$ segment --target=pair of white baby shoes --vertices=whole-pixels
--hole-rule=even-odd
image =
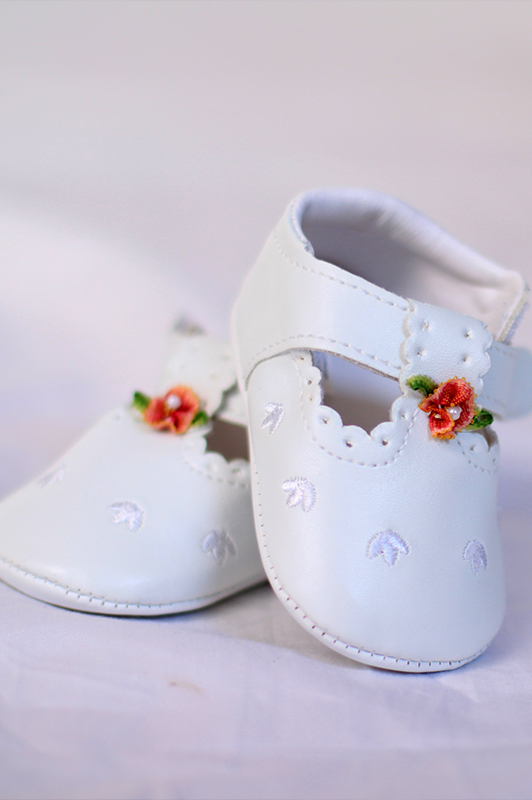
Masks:
[[[402,202],[374,192],[338,189],[305,193],[289,206],[245,282],[232,314],[233,347],[193,330],[175,331],[161,388],[153,398],[137,392],[132,406],[112,411],[41,478],[0,503],[0,578],[24,593],[59,606],[107,614],[158,615],[201,608],[268,579],[289,613],[323,644],[356,661],[399,671],[426,672],[457,668],[481,654],[499,629],[504,611],[504,576],[497,520],[496,479],[499,451],[492,420],[522,416],[532,408],[532,356],[509,341],[528,296],[522,276],[479,256]],[[233,448],[248,426],[250,459],[227,460],[224,456]]]

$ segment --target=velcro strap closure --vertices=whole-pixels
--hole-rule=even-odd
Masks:
[[[483,390],[478,399],[478,403],[500,417],[510,419],[522,417],[528,414],[532,409],[532,353],[525,349],[494,342],[488,351],[491,362],[491,368],[483,377]]]
[[[334,354],[398,381],[405,365],[404,344],[409,337],[408,318],[416,304],[378,287],[359,277],[317,258],[309,251],[307,242],[294,236],[293,228],[280,224],[268,241],[254,268],[245,281],[233,313],[233,335],[238,354],[240,386],[244,389],[253,370],[260,362],[293,349],[306,349]],[[449,312],[465,329],[469,322],[482,329],[485,339],[482,352],[488,356],[478,367],[477,402],[501,418],[521,416],[532,410],[532,356],[526,351],[493,341],[482,322],[454,312]],[[443,310],[433,306],[424,306],[437,312]]]
[[[234,330],[238,343],[243,382],[246,382],[257,363],[291,349],[302,348],[333,353],[397,380],[402,366],[397,343],[404,338],[403,328],[408,302],[328,263],[319,261],[303,249],[293,254],[293,244],[278,227],[269,239],[256,265],[244,283],[234,314]]]

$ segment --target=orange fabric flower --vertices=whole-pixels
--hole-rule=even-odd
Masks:
[[[187,386],[179,385],[169,390],[163,398],[153,398],[143,413],[144,420],[150,425],[159,430],[169,430],[174,433],[179,434],[185,433],[190,427],[199,410],[200,403],[195,393]]]
[[[472,387],[465,379],[456,377],[441,384],[426,398],[419,404],[419,408],[429,415],[429,426],[433,437],[444,439],[453,439],[456,433],[467,427],[472,421],[476,411],[475,400],[476,396]]]

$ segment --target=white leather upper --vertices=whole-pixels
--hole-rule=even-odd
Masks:
[[[400,202],[373,193],[337,190],[305,194],[290,206],[245,282],[233,314],[233,334],[241,387],[245,391],[249,418],[255,518],[265,571],[286,607],[311,633],[339,652],[366,663],[412,672],[455,668],[477,656],[486,647],[501,623],[504,607],[504,580],[496,511],[497,437],[492,430],[459,433],[450,441],[431,437],[427,416],[418,406],[422,397],[405,384],[410,375],[425,374],[438,383],[456,377],[465,378],[476,391],[476,403],[503,417],[527,412],[532,402],[532,368],[529,354],[493,339],[509,330],[520,311],[527,292],[520,277],[477,256]],[[340,414],[323,404],[323,376],[313,352],[327,351],[399,382],[401,394],[391,408],[390,419],[368,432],[355,425],[343,425]],[[389,273],[392,285],[400,287],[402,270],[415,298],[416,280],[437,263],[446,274],[445,285],[435,273],[435,289],[419,279],[421,300],[441,295],[441,304],[422,302],[383,289],[357,274],[357,267],[368,273],[373,247],[378,255],[373,268]],[[453,300],[464,284],[470,308],[485,307],[485,320],[464,314]],[[352,271],[314,256],[316,243]]]
[[[410,306],[407,300],[339,267],[316,258],[308,241],[303,238],[295,215],[297,209],[301,218],[306,207],[302,199],[295,201],[272,234],[254,268],[247,278],[240,294],[235,324],[239,343],[241,377],[246,381],[254,368],[260,361],[296,347],[331,352],[397,380],[403,366],[399,354]],[[448,246],[455,256],[454,270],[458,272],[458,255],[462,258],[462,283],[451,288],[445,297],[441,291],[441,304],[466,288],[477,301],[470,306],[482,307],[498,332],[510,330],[526,300],[527,289],[520,276],[483,259],[426,221],[430,234],[423,238],[435,239],[438,230],[441,250]],[[528,351],[490,340],[488,352],[491,368],[487,371],[485,393],[478,398],[479,404],[501,417],[510,418],[524,415],[532,409],[532,357]],[[393,206],[401,220],[402,239],[407,240],[407,221],[411,222],[417,234],[422,225],[418,214],[396,200]],[[505,305],[505,313],[497,315],[484,298],[484,292],[498,293],[498,300]],[[360,191],[359,204],[367,197],[376,205],[382,196]],[[383,198],[381,202],[389,218],[390,198]],[[413,232],[409,237],[417,247],[421,246]],[[423,277],[423,268],[415,265],[415,274]],[[495,280],[504,288],[492,288]],[[327,194],[325,208],[331,202]],[[444,260],[442,272],[448,264]]]
[[[0,578],[24,592],[57,605],[103,613],[148,615],[179,612],[204,606],[265,579],[255,539],[250,493],[249,462],[240,459],[228,462],[220,454],[206,451],[209,426],[178,436],[150,428],[132,408],[112,410],[40,478],[0,503]],[[173,335],[172,353],[162,387],[164,392],[177,383],[190,385],[206,404],[209,413],[221,416],[234,392],[235,373],[228,345],[206,336]]]

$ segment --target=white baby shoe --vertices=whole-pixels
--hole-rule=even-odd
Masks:
[[[452,669],[469,662],[483,652],[499,628],[504,614],[504,578],[497,518],[496,479],[500,446],[490,424],[496,418],[525,415],[532,406],[532,360],[527,351],[513,348],[508,341],[528,294],[522,278],[474,253],[417,212],[390,197],[371,192],[339,189],[310,192],[295,199],[274,231],[242,289],[233,313],[233,335],[240,386],[247,403],[256,530],[266,573],[283,604],[310,633],[337,652],[364,663],[401,671],[424,672]],[[343,415],[322,403],[323,391],[337,379],[336,404]],[[380,389],[389,402],[380,417]]]
[[[215,439],[228,434],[231,446],[241,431],[244,415],[229,344],[203,335],[175,332],[159,399],[135,394],[136,408],[120,408],[108,414],[40,478],[0,503],[0,578],[20,591],[53,604],[79,610],[122,615],[160,615],[201,608],[265,580],[254,532],[248,461],[241,459],[228,461],[219,453],[206,451],[208,433]]]

